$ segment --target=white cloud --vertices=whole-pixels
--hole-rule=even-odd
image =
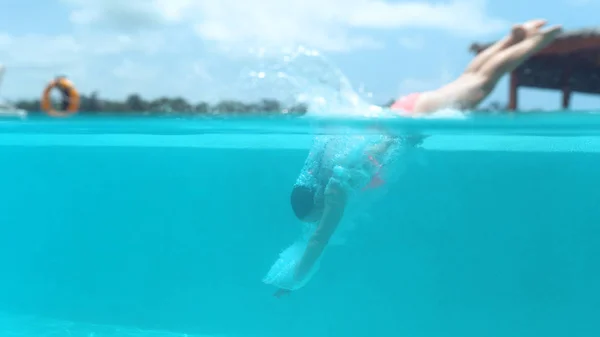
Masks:
[[[126,51],[133,52],[138,52],[144,54],[153,54],[161,51],[164,47],[166,43],[164,36],[158,33],[146,33],[142,34],[129,35],[125,34],[106,34],[86,36],[83,40],[87,40],[86,47],[88,52],[96,55],[111,54],[119,54]]]
[[[235,0],[132,0],[128,1],[106,0],[63,0],[72,7],[71,20],[78,24],[108,27],[127,32],[154,29],[171,24],[179,24],[182,29],[192,28],[200,38],[227,47],[271,46],[286,47],[304,44],[325,51],[345,51],[361,48],[373,48],[381,45],[368,34],[374,30],[410,28],[437,29],[453,34],[470,38],[494,33],[506,26],[506,22],[487,14],[484,0],[458,0],[431,2],[387,2],[380,0],[252,0],[243,1]]]
[[[12,36],[7,36],[2,44],[0,48],[4,60],[13,64],[19,65],[23,64],[35,66],[39,66],[52,65],[57,63],[62,64],[67,64],[71,61],[83,50],[83,46],[71,36],[67,35],[50,36],[46,36],[31,34],[32,35]]]
[[[499,31],[506,26],[506,21],[491,17],[485,12],[485,0],[456,0],[448,2],[436,2],[414,1],[394,3],[388,3],[381,1],[360,1],[363,5],[357,6],[348,20],[354,27],[388,29],[409,28],[423,28],[443,30],[459,36],[470,37],[478,37]]]
[[[154,33],[122,34],[90,33],[86,34],[62,35],[52,36],[39,34],[17,35],[0,34],[0,62],[7,67],[6,75],[2,85],[2,95],[8,97],[21,97],[25,95],[37,95],[51,78],[60,74],[67,74],[84,94],[99,88],[108,88],[104,91],[111,97],[120,96],[126,94],[124,87],[127,83],[127,90],[135,90],[144,93],[151,87],[170,93],[168,85],[170,81],[174,82],[178,75],[169,72],[171,67],[163,63],[158,67],[153,67],[152,56],[161,51],[164,41],[162,35]],[[182,74],[193,72],[193,66],[183,66],[178,64],[177,70]],[[157,68],[161,68],[162,74],[168,76],[167,80],[151,81],[157,77]]]
[[[204,62],[197,59],[205,56],[207,46],[217,46],[228,55],[234,55],[237,50],[247,50],[251,47],[294,47],[304,45],[329,53],[369,48],[382,48],[384,41],[377,40],[377,33],[382,30],[431,29],[463,37],[474,38],[497,31],[506,25],[503,21],[487,14],[484,0],[447,0],[388,2],[380,0],[130,0],[57,0],[67,8],[72,30],[60,35],[28,34],[24,35],[0,34],[0,62],[7,65],[10,78],[12,88],[26,88],[22,78],[35,79],[34,90],[56,73],[67,73],[87,91],[109,86],[114,93],[122,92],[124,86],[133,88],[137,83],[140,93],[152,86],[150,91],[166,93],[178,88],[193,95],[199,84],[222,79],[221,70],[213,76]],[[407,48],[418,49],[424,45],[418,37],[403,36],[396,41]],[[177,62],[168,61],[167,54],[177,58]],[[33,74],[33,69],[46,69]],[[2,90],[8,94],[13,89]]]
[[[110,0],[100,0],[96,1],[78,0],[63,0],[63,2],[72,8],[69,19],[75,24],[92,25],[100,25],[117,29],[126,32],[136,31],[155,28],[161,28],[166,24],[173,21],[177,21],[177,17],[171,14],[173,10],[177,10],[177,5],[181,1],[174,0],[168,9],[159,1],[129,0],[130,1]]]
[[[20,67],[24,66],[35,67],[58,67],[75,64],[87,61],[91,58],[109,54],[116,55],[125,52],[138,52],[146,54],[151,54],[160,50],[164,41],[161,35],[153,34],[128,35],[120,34],[50,35],[37,34],[17,35],[13,36],[5,34],[0,36],[0,60],[11,67]]]
[[[147,81],[157,80],[157,72],[155,68],[151,68],[145,67],[139,64],[128,59],[124,59],[115,69],[114,67],[112,74],[118,79],[124,80]]]
[[[211,81],[213,80],[212,76],[204,63],[200,60],[197,60],[192,63],[191,67],[192,69],[192,73],[187,76],[189,77],[191,76],[196,77],[202,79],[202,80]]]

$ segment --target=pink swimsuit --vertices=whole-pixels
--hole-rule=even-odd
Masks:
[[[421,93],[414,93],[407,95],[400,98],[389,108],[392,110],[396,110],[401,115],[412,115],[414,111],[417,100],[420,97]],[[369,183],[362,190],[367,190],[376,188],[380,187],[386,182],[382,178],[378,171],[373,177]],[[383,166],[373,157],[369,155],[369,159],[374,166],[379,169]],[[313,169],[307,169],[308,176],[312,176],[314,180],[317,180]]]
[[[421,94],[422,93],[412,93],[408,95],[400,98],[396,101],[394,103],[390,108],[392,110],[401,110],[400,114],[405,114],[410,115],[414,113],[415,106],[417,101]]]
[[[419,93],[413,93],[406,96],[400,98],[394,102],[390,109],[399,111],[399,115],[413,115],[414,111],[417,100],[421,94]],[[377,188],[384,184],[385,182],[377,172],[368,185],[362,189],[365,190]],[[369,156],[370,161],[377,167],[381,168],[382,165],[378,163],[376,159],[371,156]]]

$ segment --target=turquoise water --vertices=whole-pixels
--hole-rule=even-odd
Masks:
[[[600,187],[600,117],[590,114],[493,117],[455,121],[237,119],[89,119],[9,121],[0,122],[0,196],[2,233],[0,240],[0,336],[37,336],[231,336],[240,337],[419,336],[423,337],[478,336],[599,336],[600,328],[595,322],[600,312],[600,248],[598,234]],[[315,133],[368,133],[375,127],[393,133],[428,134],[417,155],[404,158],[406,168],[384,199],[372,205],[368,218],[350,234],[345,244],[328,249],[320,270],[306,287],[283,299],[272,298],[273,289],[260,282],[279,253],[299,235],[300,228],[289,207],[289,194]]]

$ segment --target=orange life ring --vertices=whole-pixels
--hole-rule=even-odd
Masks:
[[[77,113],[80,105],[80,97],[78,92],[71,81],[63,77],[58,77],[49,83],[44,90],[41,101],[41,109],[49,115],[56,117],[65,117]],[[56,88],[62,93],[62,110],[53,109],[50,95],[51,91]]]

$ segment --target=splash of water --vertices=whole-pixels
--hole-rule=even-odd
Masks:
[[[385,117],[390,115],[388,110],[372,104],[368,102],[364,90],[355,90],[346,76],[325,57],[317,51],[303,47],[299,47],[293,50],[289,49],[274,53],[270,53],[263,49],[250,51],[260,64],[254,69],[245,69],[242,75],[242,82],[246,84],[246,90],[257,91],[283,100],[286,105],[302,104],[308,107],[309,114],[315,116],[340,117]]]
[[[256,51],[256,58],[262,62],[258,68],[247,70],[244,76],[249,89],[258,90],[262,95],[267,94],[286,97],[285,104],[302,103],[308,105],[309,115],[346,118],[351,117],[399,117],[393,112],[369,103],[366,98],[354,89],[345,75],[317,51],[301,47],[278,55],[269,55],[263,50]],[[365,161],[366,148],[381,143],[383,135],[356,135],[342,136],[338,134],[334,139],[327,137],[329,149],[334,155],[322,162],[329,161],[334,173],[331,179],[335,179],[346,188],[347,195],[352,196],[360,190],[361,198],[349,198],[347,210],[328,246],[345,244],[351,232],[358,227],[360,222],[370,220],[364,217],[373,203],[384,195],[389,187],[390,178],[397,179],[397,174],[402,174],[399,165],[410,159],[399,152],[404,142],[399,142],[392,146],[388,155],[397,159],[395,164],[391,159],[384,159],[386,163],[385,169],[381,169],[370,160]],[[318,270],[322,254],[304,279],[298,281],[295,277],[296,267],[300,263],[311,235],[316,228],[312,225],[305,225],[301,237],[282,252],[267,273],[263,282],[281,289],[296,290],[302,288]],[[388,173],[383,177],[389,182],[381,188],[364,192],[364,188],[378,172]],[[402,160],[396,158],[402,155]]]
[[[316,50],[301,46],[294,49],[286,49],[273,52],[263,49],[250,50],[251,57],[259,63],[250,69],[246,69],[242,72],[241,81],[247,93],[252,91],[264,97],[265,93],[280,100],[287,106],[291,106],[300,104],[306,106],[310,116],[325,116],[329,118],[339,117],[344,118],[352,117],[369,118],[396,118],[401,117],[389,109],[375,105],[367,100],[372,96],[362,88],[356,91],[342,71],[329,61],[326,57]],[[464,113],[455,109],[443,109],[435,113],[431,114],[423,118],[455,118],[462,119],[466,117]]]

